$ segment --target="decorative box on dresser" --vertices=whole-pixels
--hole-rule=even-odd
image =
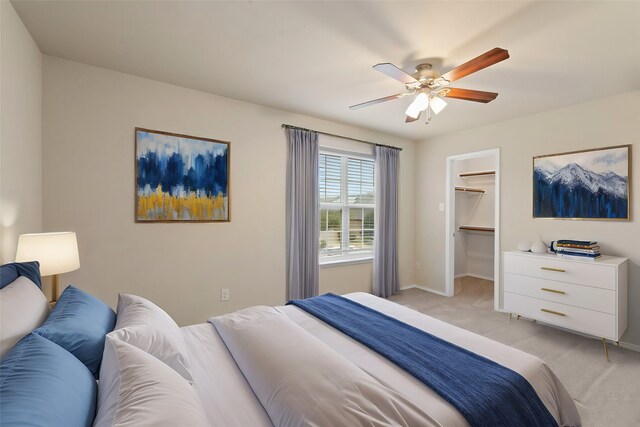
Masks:
[[[508,312],[571,330],[602,338],[605,354],[608,360],[606,339],[618,342],[627,328],[628,262],[626,258],[603,256],[595,261],[585,261],[562,258],[552,254],[537,254],[513,251],[504,253],[504,310]]]

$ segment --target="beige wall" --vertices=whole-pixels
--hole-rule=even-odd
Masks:
[[[42,90],[42,55],[9,1],[0,1],[0,100],[0,263],[10,262],[14,260],[18,236],[23,233],[41,231],[43,221],[42,198],[42,155],[41,132]]]
[[[285,302],[285,191],[286,143],[281,124],[286,123],[403,147],[400,204],[400,233],[401,283],[413,283],[414,167],[414,143],[364,130],[243,102],[51,57],[44,56],[43,134],[44,217],[46,230],[72,230],[77,232],[81,265],[80,270],[61,276],[62,283],[72,282],[111,304],[115,304],[118,292],[138,293],[162,305],[181,324],[203,322],[210,316],[257,304],[281,304]],[[214,224],[134,224],[134,130],[135,126],[231,141],[231,222]],[[339,293],[370,290],[372,265],[367,264],[321,269],[321,290]],[[231,301],[220,303],[219,297],[220,288],[230,288]]]
[[[562,238],[593,239],[600,242],[603,253],[630,258],[629,305],[629,328],[622,340],[640,346],[640,311],[633,308],[640,306],[640,253],[638,241],[640,237],[640,196],[638,189],[640,168],[640,90],[617,96],[447,135],[418,143],[416,150],[416,259],[423,267],[416,274],[417,284],[444,292],[445,238],[445,213],[438,210],[438,203],[445,201],[445,160],[447,156],[497,147],[501,148],[501,250],[515,250],[518,241],[540,238],[546,241]],[[632,207],[632,222],[600,221],[532,220],[532,156],[621,144],[633,144]]]

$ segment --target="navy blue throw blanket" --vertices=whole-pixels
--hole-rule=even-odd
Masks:
[[[456,408],[473,427],[517,426],[522,427],[558,427],[557,423],[527,380],[519,374],[488,359],[356,302],[333,294],[326,294],[303,300],[293,300],[287,303],[299,307],[388,359],[428,386]]]

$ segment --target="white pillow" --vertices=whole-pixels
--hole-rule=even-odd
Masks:
[[[208,422],[201,402],[194,388],[177,373],[159,360],[143,351],[125,342],[107,336],[105,346],[98,389],[98,409],[93,427],[128,426],[207,426]]]
[[[41,325],[48,316],[50,312],[50,307],[47,299],[38,287],[29,279],[23,276],[21,276],[0,290],[0,357],[7,352],[23,337]]]
[[[188,350],[181,331],[177,324],[168,314],[155,304],[141,297],[127,294],[120,294],[118,299],[116,328],[108,335],[126,342],[148,353],[162,361],[171,367],[188,381],[193,382],[192,376],[188,359]]]

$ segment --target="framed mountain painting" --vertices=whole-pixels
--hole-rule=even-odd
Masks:
[[[541,218],[595,220],[630,220],[631,144],[594,149],[533,157],[533,218]]]
[[[135,222],[226,222],[230,220],[229,209],[229,182],[230,142],[139,128],[135,128]]]

